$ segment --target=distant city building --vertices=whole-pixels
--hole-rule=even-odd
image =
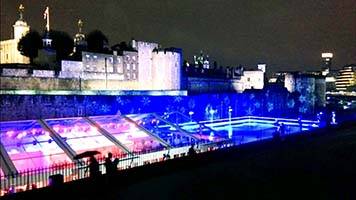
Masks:
[[[15,23],[13,26],[14,32],[14,37],[13,39],[5,40],[0,42],[0,64],[15,63],[24,64],[28,64],[30,59],[26,57],[20,54],[20,53],[17,49],[18,43],[23,36],[27,34],[30,30],[30,27],[24,19],[23,17],[24,9],[25,9],[23,5],[21,4],[18,9],[19,13],[19,18]]]
[[[209,69],[211,68],[210,65],[209,55],[204,55],[202,49],[200,52],[200,55],[198,56],[195,55],[193,56],[194,62],[195,67],[198,68],[200,66],[202,66],[203,69]]]
[[[339,73],[336,78],[336,90],[339,91],[344,91],[348,90],[349,87],[356,86],[356,66],[355,64],[351,64],[351,65],[344,66],[343,69],[339,70]]]
[[[322,53],[321,56],[323,62],[322,69],[322,75],[326,76],[330,72],[331,62],[333,57],[333,53]]]
[[[328,74],[327,74],[325,78],[326,86],[326,91],[329,92],[335,92],[336,90],[336,79],[338,72],[338,70],[330,70]]]

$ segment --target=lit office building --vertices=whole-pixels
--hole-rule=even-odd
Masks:
[[[356,85],[356,65],[352,64],[353,65],[348,65],[343,67],[343,69],[339,70],[339,73],[336,78],[336,90],[339,91],[344,91],[348,90],[349,87],[354,86]]]

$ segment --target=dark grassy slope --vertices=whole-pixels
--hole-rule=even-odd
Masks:
[[[104,176],[95,181],[83,180],[71,183],[55,189],[45,189],[24,193],[20,193],[13,197],[20,199],[71,199],[199,199],[340,199],[356,199],[356,179],[356,131],[356,124],[350,123],[337,128],[321,130],[303,135],[289,137],[282,141],[267,141],[245,145],[199,155],[194,161],[187,158],[174,160],[143,167],[132,169],[128,171],[119,173],[109,178]]]
[[[288,199],[292,198],[299,199],[349,199],[356,188],[355,180],[356,176],[356,130],[354,125],[331,131],[326,135],[313,135],[309,137],[296,137],[290,138],[280,143],[268,143],[262,144],[263,148],[256,144],[252,145],[248,148],[227,152],[223,151],[216,153],[216,157],[212,158],[215,162],[189,170],[140,182],[122,191],[121,199],[139,199],[146,196],[181,199],[199,199],[203,198],[212,199],[226,199],[230,198],[237,199],[241,197],[252,199]],[[314,134],[325,134],[323,130]]]

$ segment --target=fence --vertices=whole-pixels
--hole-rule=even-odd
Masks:
[[[3,196],[7,194],[19,192],[39,188],[46,187],[52,184],[50,177],[60,174],[63,178],[63,182],[68,182],[85,178],[90,177],[89,168],[89,160],[82,160],[74,163],[66,163],[54,165],[47,168],[35,169],[30,169],[16,173],[8,174],[0,174],[0,196]],[[177,148],[169,149],[147,152],[139,152],[132,155],[130,154],[126,154],[114,155],[113,158],[118,158],[119,160],[117,167],[118,170],[122,170],[145,165],[157,162],[161,162],[167,159],[166,155],[170,155],[169,157],[174,159],[175,158],[186,156],[190,145]],[[227,147],[232,146],[239,143],[233,143],[232,140],[227,140],[220,142],[198,144],[197,153],[200,153]],[[99,165],[99,170],[102,174],[106,174],[105,164],[105,156],[97,158]]]

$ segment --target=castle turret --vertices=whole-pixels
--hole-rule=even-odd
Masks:
[[[13,26],[14,30],[14,39],[19,40],[25,35],[29,32],[30,28],[27,23],[24,19],[23,17],[24,9],[25,9],[23,5],[21,4],[18,9],[19,13],[19,18],[15,23]]]
[[[167,49],[159,49],[153,50],[152,63],[152,68],[153,88],[156,90],[181,90],[181,77],[182,55],[182,50],[177,48],[169,48]]]
[[[13,31],[14,31],[12,39],[4,40],[0,41],[0,64],[11,63],[18,63],[25,64],[29,63],[29,58],[24,56],[18,51],[17,47],[19,42],[21,38],[27,34],[30,30],[30,27],[24,19],[23,14],[24,16],[24,13],[25,7],[21,4],[18,9],[19,14],[19,18],[15,23],[13,26]]]

